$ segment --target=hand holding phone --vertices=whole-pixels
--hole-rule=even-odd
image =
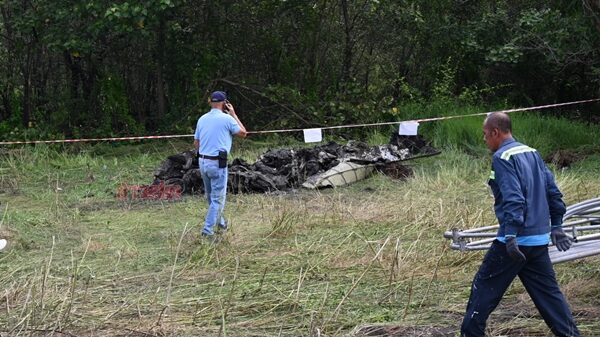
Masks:
[[[223,107],[223,112],[227,113],[231,115],[235,114],[235,111],[231,103],[227,100],[226,100]]]
[[[229,106],[229,102],[230,101],[226,100],[224,102],[222,111],[225,113],[228,113],[229,109],[228,104]]]

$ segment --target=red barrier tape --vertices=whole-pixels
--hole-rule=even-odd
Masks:
[[[147,136],[125,137],[99,138],[72,139],[58,140],[51,140],[29,141],[12,141],[0,142],[0,145],[29,144],[38,144],[61,143],[73,143],[84,142],[107,141],[124,141],[133,140],[154,139],[177,138],[188,137],[192,137],[193,135],[175,135],[153,136]]]

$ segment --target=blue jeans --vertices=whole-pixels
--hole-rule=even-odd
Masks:
[[[519,246],[520,251],[527,257],[525,262],[516,262],[508,256],[505,244],[495,240],[489,249],[472,283],[471,293],[460,332],[462,337],[484,337],[487,318],[499,303],[504,293],[514,279],[518,276],[542,317],[554,335],[562,337],[579,337],[579,332],[573,319],[571,311],[558,285],[548,253],[548,246]]]
[[[227,187],[228,171],[227,167],[219,169],[217,160],[203,159],[199,159],[199,166],[204,185],[205,193],[208,203],[208,210],[205,219],[204,227],[201,233],[208,235],[214,235],[214,225],[225,225],[225,220],[223,217],[223,213],[225,205]]]

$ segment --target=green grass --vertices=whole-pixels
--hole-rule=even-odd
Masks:
[[[446,146],[442,155],[410,162],[416,177],[400,183],[379,174],[347,187],[320,191],[298,191],[280,195],[229,195],[226,211],[231,227],[217,246],[200,241],[198,235],[206,205],[201,197],[189,196],[178,202],[117,202],[113,194],[122,183],[150,184],[153,170],[168,155],[191,148],[187,142],[150,143],[125,146],[84,146],[74,150],[59,151],[43,146],[8,149],[0,156],[0,235],[10,238],[11,250],[0,255],[0,333],[10,335],[35,335],[32,329],[65,331],[75,335],[234,336],[343,336],[360,324],[391,323],[406,326],[459,326],[468,296],[470,283],[483,254],[451,252],[442,232],[453,227],[468,228],[495,223],[491,200],[485,184],[489,168],[487,152],[479,142],[481,119],[432,128],[434,141]],[[600,304],[599,257],[557,265],[557,277],[576,315],[583,336],[600,335]],[[517,280],[489,321],[490,335],[551,336]],[[598,196],[600,157],[593,153],[569,170],[555,172],[568,204]],[[595,129],[555,120],[542,121],[547,127],[515,129],[530,141],[543,143],[564,130],[578,134],[555,140],[546,152],[566,145],[573,149],[588,146]],[[236,141],[234,156],[253,160],[264,150],[277,146],[268,142]],[[388,140],[384,134],[374,133],[365,139],[372,143]],[[473,137],[469,147],[459,140]]]
[[[589,152],[600,152],[600,125],[589,125],[583,122],[560,118],[548,117],[551,110],[543,110],[538,112],[514,112],[510,114],[513,124],[513,134],[516,139],[537,149],[543,156],[547,156],[553,151],[564,149],[578,149]],[[482,126],[485,115],[464,118],[430,122],[424,122],[419,128],[419,132],[431,140],[434,146],[441,147],[453,147],[483,155],[486,151],[483,141]],[[444,116],[464,115],[502,109],[503,108],[492,109],[481,106],[464,106],[453,103],[435,102],[427,105],[418,103],[405,105],[400,108],[399,119],[405,120]]]

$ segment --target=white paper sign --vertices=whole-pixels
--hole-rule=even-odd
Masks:
[[[317,142],[321,142],[322,140],[322,130],[319,128],[314,128],[312,129],[305,129],[303,130],[304,134],[304,139],[305,143]]]
[[[417,122],[411,121],[407,121],[409,122],[401,122],[399,128],[399,135],[408,135],[412,136],[417,135],[419,123]]]

